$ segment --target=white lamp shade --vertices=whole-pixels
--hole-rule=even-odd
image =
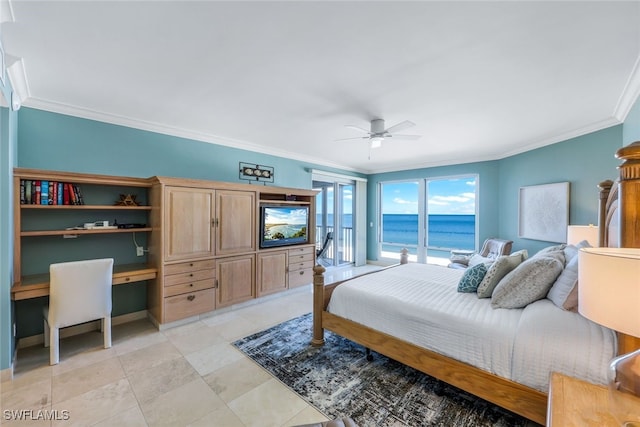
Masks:
[[[597,323],[619,332],[640,338],[640,248],[584,248],[579,250],[578,309],[580,314]]]
[[[575,245],[585,240],[593,247],[599,246],[599,227],[592,225],[569,225],[567,229],[567,244]]]

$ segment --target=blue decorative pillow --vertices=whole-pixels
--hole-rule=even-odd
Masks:
[[[471,293],[476,292],[479,285],[483,279],[487,272],[487,267],[483,262],[474,266],[467,268],[460,281],[457,288],[458,292]]]

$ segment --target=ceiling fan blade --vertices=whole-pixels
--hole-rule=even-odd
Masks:
[[[345,125],[345,127],[351,128],[368,134],[371,132],[368,130],[363,128],[356,125]]]
[[[334,139],[334,142],[342,141],[353,140],[369,139],[369,136],[364,136],[360,137],[356,137],[346,138],[338,139]]]
[[[400,139],[407,140],[416,140],[421,138],[423,136],[419,135],[418,135],[398,134],[394,134],[386,136],[386,138],[392,138],[400,140]]]
[[[401,131],[409,128],[415,126],[415,123],[414,123],[410,121],[406,120],[404,121],[399,123],[385,130],[385,133],[391,133]]]

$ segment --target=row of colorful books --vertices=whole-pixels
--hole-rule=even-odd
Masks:
[[[55,181],[25,180],[21,180],[20,191],[20,200],[21,204],[58,205],[83,205],[84,202],[81,190],[76,184]]]

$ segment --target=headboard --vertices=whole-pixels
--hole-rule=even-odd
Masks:
[[[619,170],[619,177],[615,182],[610,180],[602,182],[598,186],[600,190],[599,207],[599,245],[603,247],[615,247],[640,248],[640,140],[619,149],[616,153],[616,157],[622,160]],[[618,349],[619,354],[628,353],[640,347],[640,338],[630,336],[618,333],[619,342]]]

